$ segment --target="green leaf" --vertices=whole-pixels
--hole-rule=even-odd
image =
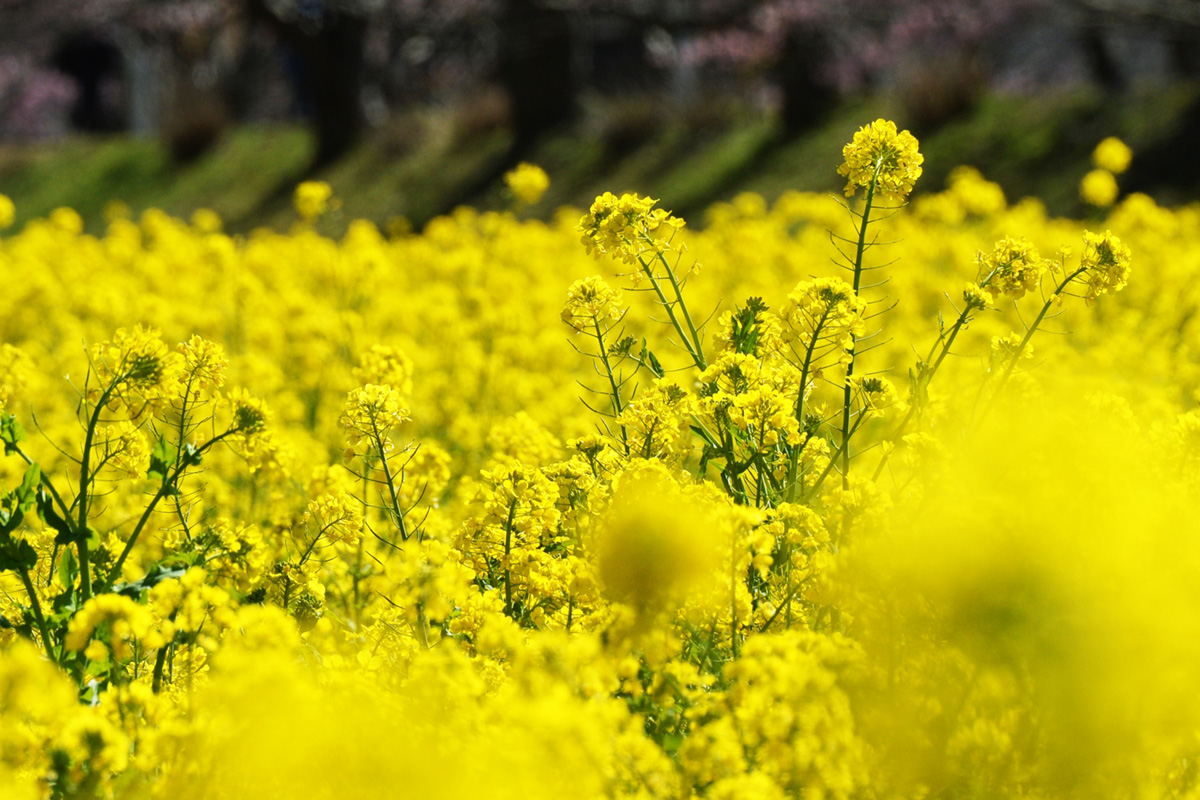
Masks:
[[[656,377],[661,378],[665,377],[665,370],[655,355],[651,351],[646,350],[649,361],[649,365],[651,370]]]
[[[52,500],[46,492],[44,488],[40,486],[37,497],[37,506],[39,515],[49,527],[56,531],[56,536],[54,542],[56,546],[75,544],[80,539],[73,532],[67,521],[56,512]]]
[[[181,463],[185,467],[199,466],[202,462],[202,452],[193,443],[189,442],[184,445],[181,459]]]
[[[170,468],[175,463],[178,452],[174,445],[169,442],[164,438],[160,438],[156,444],[151,454],[150,463],[147,473],[148,478],[162,482],[166,481]]]
[[[33,569],[37,562],[37,553],[29,542],[22,540],[14,540],[10,540],[0,545],[0,571],[10,570],[15,571],[27,571]]]
[[[137,599],[145,591],[168,579],[177,579],[182,577],[187,570],[187,566],[170,567],[163,563],[159,563],[152,566],[145,576],[139,581],[115,584],[111,587],[114,593],[122,594]]]
[[[78,565],[73,551],[68,547],[58,560],[57,567],[57,576],[59,584],[65,590],[69,592],[73,589],[75,580],[78,574]]]
[[[26,513],[33,510],[37,504],[37,491],[40,485],[41,477],[41,471],[39,465],[35,463],[29,466],[25,473],[22,485],[15,491],[18,507],[22,513]]]
[[[15,452],[18,444],[25,439],[25,433],[24,429],[14,416],[10,414],[0,414],[0,441],[3,442],[6,456]]]
[[[10,510],[4,509],[0,509],[0,537],[7,537],[22,523],[25,514],[18,508]]]

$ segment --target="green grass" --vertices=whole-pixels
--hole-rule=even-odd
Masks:
[[[668,117],[648,103],[596,110],[577,130],[548,137],[526,156],[546,168],[554,182],[544,201],[523,213],[542,217],[561,205],[585,206],[601,191],[635,191],[661,198],[664,205],[700,223],[701,209],[748,189],[772,199],[789,190],[837,191],[840,148],[860,125],[883,115],[905,126],[904,112],[886,97],[849,99],[818,129],[793,140],[784,140],[772,119],[753,111],[711,107]],[[0,189],[17,203],[19,225],[65,204],[78,209],[92,231],[103,230],[103,209],[110,200],[121,200],[137,212],[153,206],[184,217],[202,206],[218,211],[232,232],[246,232],[260,225],[285,228],[294,218],[290,206],[290,189],[305,176],[313,145],[305,129],[294,126],[247,126],[229,131],[208,154],[187,165],[174,164],[159,140],[128,137],[76,138],[49,145],[0,147]],[[917,191],[939,190],[952,167],[970,163],[1001,184],[1011,200],[1036,194],[1057,214],[1079,214],[1078,181],[1089,168],[1090,150],[1106,135],[1121,135],[1137,151],[1167,138],[1197,92],[1181,87],[1134,92],[1116,101],[1091,91],[1027,97],[985,96],[970,113],[920,137],[926,170]],[[462,201],[486,208],[505,208],[508,198],[499,180],[487,180],[503,162],[510,140],[505,130],[466,130],[452,114],[423,113],[407,119],[409,136],[374,135],[341,161],[315,176],[330,182],[344,205],[323,227],[335,234],[349,219],[363,217],[382,223],[402,215],[418,226]]]

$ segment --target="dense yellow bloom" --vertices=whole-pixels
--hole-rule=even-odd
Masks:
[[[178,353],[172,353],[163,342],[159,331],[138,325],[132,331],[122,328],[116,331],[112,339],[93,348],[92,365],[100,385],[91,390],[91,399],[98,400],[108,391],[108,403],[112,408],[123,402],[136,417],[147,407],[157,406],[174,394],[179,377],[180,359]]]
[[[4,195],[0,194],[0,231],[12,225],[15,217],[15,206],[10,198]]]
[[[1080,267],[1086,269],[1086,276],[1088,283],[1086,299],[1090,305],[1101,295],[1118,292],[1126,286],[1131,267],[1131,250],[1119,238],[1108,231],[1101,235],[1085,230],[1083,250],[1080,261]]]
[[[1132,151],[1126,144],[1116,137],[1108,137],[1101,141],[1092,153],[1092,160],[1095,167],[1101,170],[1105,170],[1114,174],[1121,174],[1127,170],[1132,158]]]
[[[369,384],[351,391],[339,422],[340,426],[346,430],[347,445],[358,454],[373,452],[378,456],[390,452],[393,446],[390,436],[392,430],[411,418],[407,409],[403,407],[400,394],[389,386]]]
[[[977,254],[978,272],[978,284],[994,298],[1003,296],[1020,298],[1038,286],[1042,277],[1051,266],[1051,262],[1042,258],[1035,247],[1026,239],[1006,237],[996,243],[990,252]]]
[[[550,183],[549,178],[541,167],[529,163],[523,162],[504,175],[504,182],[518,202],[525,204],[533,204],[538,202],[549,187]]]
[[[1117,200],[1119,190],[1114,174],[1104,169],[1095,169],[1085,175],[1080,184],[1080,196],[1086,203],[1100,207],[1109,207]]]
[[[193,391],[204,389],[218,389],[224,385],[225,373],[229,363],[222,346],[194,334],[188,341],[180,344],[177,349],[183,356],[182,370],[183,374],[182,381],[192,387]]]
[[[786,325],[784,332],[785,339],[802,348],[813,347],[817,353],[827,343],[843,349],[850,346],[854,336],[861,336],[865,331],[864,317],[867,307],[866,302],[855,293],[852,286],[839,278],[819,278],[798,284],[788,296],[788,301],[779,314]]]
[[[1009,206],[1000,188],[969,167],[888,224],[897,242],[856,294],[831,256],[828,237],[849,232],[845,207],[819,194],[789,191],[774,202],[746,192],[712,208],[687,244],[709,264],[705,282],[676,271],[679,222],[640,196],[604,197],[581,232],[575,210],[527,223],[512,213],[460,209],[416,231],[355,222],[336,240],[308,225],[230,237],[212,214],[113,219],[102,236],[83,235],[80,215],[63,209],[0,242],[0,438],[0,797],[373,798],[398,785],[417,797],[627,800],[698,798],[1185,797],[1196,793],[1200,618],[1189,610],[1200,561],[1186,522],[1200,516],[1200,388],[1197,261],[1200,215],[1134,194],[1114,208],[1100,236],[1028,199]],[[579,234],[658,285],[625,295],[597,279]],[[1096,313],[1063,298],[1111,294],[1128,281],[1130,249],[1146,270]],[[591,346],[572,348],[597,320],[617,370],[611,382]],[[1077,259],[1037,255],[1084,237]],[[99,390],[121,377],[120,400],[98,409]],[[123,325],[125,332],[83,356],[69,343],[100,340]],[[77,455],[93,413],[87,476]],[[141,417],[123,400],[161,394]],[[163,464],[186,467],[177,486],[163,479]],[[341,467],[347,436],[360,452]]]
[[[110,647],[115,658],[122,660],[132,657],[135,639],[145,647],[156,648],[163,646],[172,634],[172,626],[167,621],[158,626],[149,608],[124,595],[112,594],[103,594],[90,599],[72,619],[65,643],[67,650],[82,651],[101,627],[107,628],[107,634],[100,636]]]
[[[684,457],[691,447],[686,437],[688,430],[687,415],[691,406],[691,397],[674,379],[661,378],[645,389],[632,401],[628,403],[616,421],[627,433],[630,453],[647,459],[661,459],[665,461],[676,461]]]
[[[654,207],[658,201],[638,194],[624,194],[619,198],[607,191],[595,200],[588,213],[580,220],[578,228],[582,234],[582,241],[588,253],[593,253],[598,257],[607,254],[629,264],[635,264],[640,258],[663,253],[671,249],[671,239],[674,233],[684,226],[684,221],[665,210]]]
[[[362,504],[358,499],[348,494],[339,492],[320,496],[309,503],[301,522],[304,528],[303,539],[313,545],[339,542],[351,546],[357,545],[363,533]]]
[[[600,276],[590,276],[572,283],[567,292],[567,299],[561,314],[562,320],[577,331],[595,334],[598,326],[603,331],[611,321],[619,320],[622,316],[622,309],[619,303],[620,295],[608,286]]]
[[[878,413],[903,405],[899,395],[893,384],[884,378],[854,376],[851,380],[852,391],[867,412]]]
[[[966,285],[963,291],[963,299],[968,308],[973,309],[988,309],[994,307],[994,298],[993,294],[980,287],[979,283],[971,282]]]
[[[914,183],[922,174],[923,156],[919,153],[917,140],[908,130],[898,132],[894,122],[880,119],[861,128],[843,149],[843,162],[838,168],[838,173],[847,178],[845,193],[850,198],[860,188],[866,189],[874,185],[877,194],[903,199],[912,191]]]
[[[94,444],[100,463],[109,464],[116,469],[125,473],[130,478],[138,478],[145,474],[149,461],[151,449],[144,432],[130,421],[124,420],[112,425],[104,425],[99,428]]]
[[[660,465],[651,462],[631,469],[621,475],[598,537],[596,554],[601,579],[609,596],[629,604],[643,614],[654,614],[669,602],[681,602],[685,596],[710,589],[714,572],[721,564],[719,524],[713,508],[699,492],[686,490]]]
[[[321,181],[306,181],[298,184],[294,192],[293,201],[296,211],[303,220],[308,221],[314,220],[324,214],[329,208],[333,192],[332,188],[328,183]]]
[[[363,385],[372,384],[388,386],[400,393],[401,397],[409,397],[413,390],[413,361],[398,348],[375,344],[362,354],[359,364],[352,372],[354,378]]]
[[[955,198],[966,213],[983,217],[999,214],[1006,209],[1007,202],[1002,188],[996,183],[986,180],[976,168],[965,166],[960,166],[952,170],[947,180],[948,194]]]

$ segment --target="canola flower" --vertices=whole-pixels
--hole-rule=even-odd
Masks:
[[[872,188],[882,195],[904,199],[912,190],[915,182],[922,174],[923,156],[919,153],[917,139],[907,131],[898,131],[894,122],[880,119],[861,128],[843,149],[843,164],[838,167],[838,173],[847,179],[845,191],[847,197],[853,196],[857,190]]]
[[[333,191],[330,185],[322,181],[305,181],[296,187],[293,198],[294,207],[303,221],[312,221],[323,215],[331,208],[333,197]]]
[[[1088,204],[1099,207],[1108,207],[1113,205],[1119,194],[1119,188],[1115,177],[1112,172],[1105,169],[1095,169],[1088,172],[1081,181],[1079,190],[1081,199]]]
[[[850,212],[820,194],[742,195],[713,208],[697,230],[641,195],[602,195],[584,216],[562,212],[548,223],[466,209],[395,236],[358,221],[336,242],[306,225],[230,238],[213,215],[114,217],[102,237],[83,236],[80,217],[66,210],[0,238],[0,443],[0,795],[24,798],[365,798],[398,791],[429,797],[746,798],[1188,797],[1195,794],[1197,625],[1191,600],[1200,562],[1190,531],[1200,477],[1195,263],[1200,217],[1135,194],[1118,202],[1095,231],[1005,194],[970,167],[885,220],[872,218],[874,197],[906,198],[921,168],[916,141],[877,121],[847,146],[843,176],[867,192]],[[332,194],[310,186],[302,218],[314,220]],[[879,259],[870,246],[880,223],[897,242]],[[598,263],[628,271],[629,282],[594,275]]]
[[[1127,170],[1132,160],[1133,155],[1132,151],[1126,144],[1116,137],[1107,137],[1098,144],[1091,155],[1094,166],[1098,169],[1105,170],[1113,174],[1121,174]]]
[[[549,188],[550,184],[549,178],[541,167],[523,161],[503,176],[505,184],[516,200],[522,204],[529,205],[537,203]]]

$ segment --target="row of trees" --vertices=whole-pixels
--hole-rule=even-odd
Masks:
[[[1098,81],[1115,86],[1121,78],[1105,48],[1103,30],[1117,23],[1159,27],[1180,42],[1181,64],[1195,52],[1193,32],[1200,28],[1198,0],[666,0],[0,0],[0,132],[10,136],[44,134],[48,108],[71,103],[73,125],[84,128],[151,127],[164,119],[163,97],[194,110],[201,96],[218,97],[237,119],[300,109],[311,121],[317,136],[317,163],[330,162],[351,147],[368,123],[398,106],[459,95],[487,80],[499,84],[507,95],[517,151],[546,130],[572,120],[582,88],[649,80],[667,83],[681,75],[766,78],[778,89],[784,128],[795,133],[810,127],[848,88],[888,80],[903,60],[917,53],[953,54],[953,70],[981,70],[988,49],[1006,28],[1052,17],[1079,30]],[[292,88],[290,100],[271,101],[282,84]]]

